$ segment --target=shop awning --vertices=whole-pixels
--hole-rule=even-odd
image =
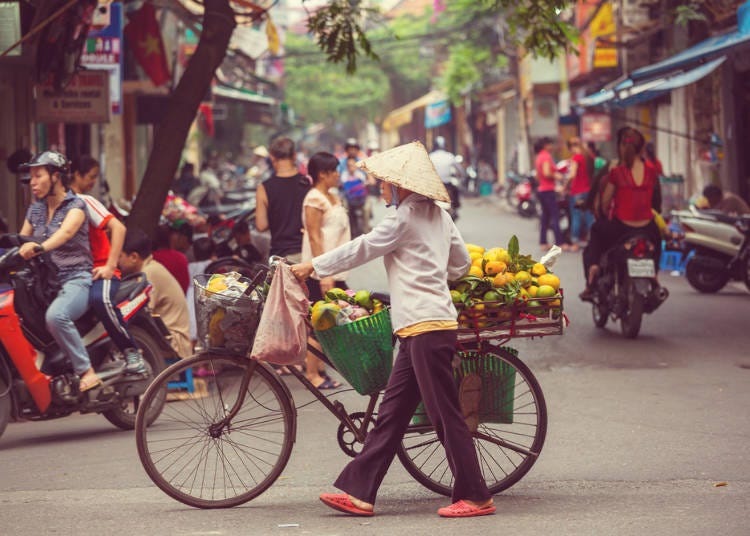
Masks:
[[[694,83],[708,75],[726,61],[726,57],[720,57],[689,71],[677,73],[640,83],[630,78],[618,84],[614,88],[601,91],[578,100],[578,104],[584,107],[605,106],[617,107],[621,108],[648,101],[678,88],[687,86]]]
[[[276,99],[266,96],[241,88],[235,88],[220,84],[217,84],[212,87],[212,92],[214,96],[254,103],[269,104],[276,104]]]
[[[750,51],[750,33],[744,33],[736,31],[709,38],[671,57],[649,66],[638,69],[631,73],[630,78],[634,81],[646,80],[664,76],[668,73],[680,70],[690,69],[732,52]]]
[[[382,130],[386,132],[396,130],[401,126],[412,122],[412,115],[414,110],[424,107],[427,105],[446,99],[445,95],[441,92],[437,91],[430,91],[429,93],[413,101],[390,112],[385,118],[382,125]]]

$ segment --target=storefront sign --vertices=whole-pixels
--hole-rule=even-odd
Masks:
[[[446,100],[440,101],[426,105],[425,110],[425,128],[434,128],[449,123],[452,119],[450,103]]]
[[[585,113],[581,119],[581,137],[582,141],[587,142],[601,143],[611,141],[612,137],[612,131],[611,118],[609,115],[601,113]]]
[[[62,93],[55,93],[51,83],[39,85],[35,89],[35,118],[38,123],[108,123],[110,110],[108,73],[101,71],[84,71],[77,73]]]
[[[20,7],[18,2],[0,2],[0,52],[4,51],[16,43],[21,39]],[[22,51],[21,46],[18,46],[8,53],[9,56],[20,56]]]
[[[613,12],[612,4],[607,2],[603,4],[592,21],[590,27],[590,34],[592,41],[591,51],[593,55],[591,63],[592,68],[608,68],[617,67],[618,61],[617,49],[606,41],[613,42],[616,38],[616,27]]]
[[[100,23],[110,22],[107,26],[91,29],[88,33],[81,59],[81,65],[92,70],[105,70],[109,76],[109,90],[111,110],[113,115],[120,115],[122,105],[122,47],[123,40],[122,33],[122,3],[114,2],[108,6],[102,6],[97,12],[102,8],[107,8],[108,17],[101,16]]]

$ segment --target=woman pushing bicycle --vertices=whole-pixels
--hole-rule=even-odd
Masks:
[[[319,498],[328,506],[352,515],[372,516],[377,492],[420,400],[424,402],[427,414],[443,444],[455,482],[452,495],[453,504],[438,510],[439,515],[445,517],[470,517],[495,513],[495,506],[480,469],[471,434],[462,414],[451,366],[456,346],[457,313],[450,296],[447,281],[459,278],[467,272],[471,263],[463,241],[449,214],[436,205],[433,201],[449,201],[449,197],[422,143],[413,142],[376,155],[359,163],[359,167],[382,181],[382,194],[388,206],[396,206],[395,210],[370,232],[307,262],[292,266],[292,271],[298,279],[305,280],[314,272],[321,278],[350,269],[382,256],[388,276],[391,298],[393,328],[400,341],[399,351],[380,406],[375,427],[367,436],[362,452],[342,471],[333,485],[345,493],[338,494],[324,493]]]

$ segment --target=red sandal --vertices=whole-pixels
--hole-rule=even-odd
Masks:
[[[342,494],[322,493],[319,497],[322,502],[328,506],[334,509],[351,515],[368,517],[374,515],[374,511],[362,509],[352,503],[347,494]]]
[[[470,504],[462,500],[460,500],[447,507],[440,508],[437,512],[441,517],[453,518],[472,517],[494,514],[496,510],[495,506],[491,504],[481,508]]]

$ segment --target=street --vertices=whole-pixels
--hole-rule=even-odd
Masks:
[[[331,482],[348,459],[336,444],[337,421],[318,403],[300,408],[297,441],[290,462],[281,477],[267,492],[246,505],[228,510],[197,511],[172,500],[153,485],[140,465],[132,432],[119,431],[97,415],[75,416],[53,421],[10,424],[0,441],[0,536],[73,533],[77,536],[110,534],[147,535],[297,535],[407,535],[473,533],[524,535],[748,535],[750,531],[750,361],[748,324],[750,293],[735,282],[716,295],[700,295],[683,279],[662,271],[660,278],[671,294],[664,306],[645,318],[637,340],[623,339],[617,324],[602,330],[594,327],[589,306],[576,298],[583,287],[580,253],[563,253],[555,268],[565,290],[565,308],[570,324],[563,336],[511,342],[542,384],[549,413],[547,439],[539,461],[517,485],[495,497],[497,515],[467,520],[445,520],[434,513],[449,502],[418,485],[396,461],[381,487],[374,518],[353,518],[338,514],[319,503],[318,493],[332,490]],[[537,220],[521,219],[494,198],[464,199],[458,224],[466,241],[487,246],[505,246],[513,233],[520,237],[521,251],[539,257]],[[354,271],[348,281],[350,287],[387,290],[381,260]],[[335,396],[354,411],[364,410],[364,399],[351,391]],[[298,407],[313,399],[294,379],[288,381]]]

